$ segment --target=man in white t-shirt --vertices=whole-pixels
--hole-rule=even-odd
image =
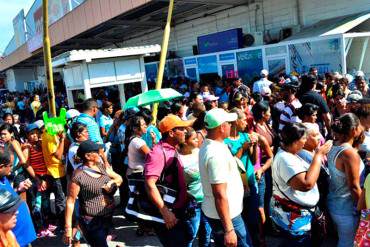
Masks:
[[[260,80],[256,81],[253,83],[253,87],[252,92],[254,93],[258,93],[262,94],[263,88],[265,87],[269,88],[271,86],[272,82],[268,80],[268,71],[265,69],[263,69],[260,74],[261,77]]]
[[[206,113],[205,119],[205,124],[208,131],[206,139],[200,149],[199,154],[199,167],[204,195],[204,200],[202,204],[202,210],[206,216],[212,228],[216,246],[251,246],[250,238],[243,221],[241,214],[243,207],[243,203],[244,189],[237,163],[224,141],[230,134],[230,122],[236,121],[237,117],[236,113],[228,113],[219,108],[214,108]]]

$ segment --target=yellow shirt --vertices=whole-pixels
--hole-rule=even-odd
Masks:
[[[35,117],[37,113],[37,112],[39,109],[41,105],[40,101],[33,101],[31,104],[31,108],[33,111]]]
[[[42,148],[44,159],[49,176],[50,175],[54,178],[60,178],[65,176],[66,172],[65,173],[65,168],[62,161],[55,157],[54,153],[55,153],[58,147],[59,143],[57,136],[53,136],[49,134],[45,131],[42,135]]]
[[[370,178],[369,174],[366,178],[364,183],[365,195],[366,208],[369,209],[370,209]]]

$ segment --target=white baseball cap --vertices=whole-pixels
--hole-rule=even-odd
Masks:
[[[219,99],[219,97],[214,96],[216,95],[209,94],[207,96],[206,94],[203,98],[203,99],[205,102],[208,101],[214,101]]]
[[[218,108],[214,108],[209,111],[206,114],[204,119],[206,128],[209,129],[213,129],[219,126],[225,122],[231,122],[236,121],[238,117],[236,113],[227,113],[224,109]]]
[[[78,110],[74,109],[69,109],[66,114],[66,118],[69,119],[74,119],[72,118],[76,117],[80,115],[80,112]]]
[[[263,69],[262,71],[261,69],[260,75],[263,76],[268,76],[269,72],[265,69]]]

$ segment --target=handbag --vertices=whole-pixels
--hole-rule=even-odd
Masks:
[[[125,211],[127,214],[135,218],[143,220],[156,222],[161,223],[165,223],[157,207],[153,203],[149,197],[146,190],[145,179],[144,175],[140,178],[128,178],[129,196],[128,202]],[[177,152],[172,162],[169,166],[165,165],[161,175],[156,184],[156,186],[166,206],[171,209],[175,203],[177,199],[178,195],[178,186],[177,175],[178,169],[177,165],[178,163]],[[170,184],[166,181],[166,177],[172,176],[174,181]],[[162,144],[161,146],[164,158],[166,164],[166,157]]]
[[[297,203],[292,200],[279,188],[278,184],[274,181],[277,188],[283,195],[285,199],[280,198],[276,196],[273,197],[282,205],[286,206],[287,210],[291,210],[294,212],[298,212],[302,209],[308,210],[312,216],[311,227],[312,242],[318,244],[318,246],[327,235],[328,231],[328,221],[326,215],[322,212],[318,206],[311,207],[303,206]]]
[[[357,230],[356,233],[354,241],[354,247],[361,247],[370,246],[370,209],[363,209],[365,210],[361,210],[361,215],[359,225]]]

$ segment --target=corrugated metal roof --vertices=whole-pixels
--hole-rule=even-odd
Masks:
[[[342,34],[347,32],[364,22],[370,19],[370,12],[364,12],[353,15],[345,16],[324,20],[318,22],[313,25],[303,29],[296,34],[284,40],[284,41],[288,41],[292,40],[309,38],[321,36],[333,35],[338,34]]]
[[[55,57],[52,63],[53,67],[57,67],[62,66],[70,62],[79,61],[85,61],[89,62],[96,59],[110,58],[117,57],[134,56],[138,56],[143,55],[160,52],[161,50],[161,46],[157,44],[155,45],[140,46],[134,47],[130,47],[111,49],[103,49],[81,50],[75,50],[69,51]]]

